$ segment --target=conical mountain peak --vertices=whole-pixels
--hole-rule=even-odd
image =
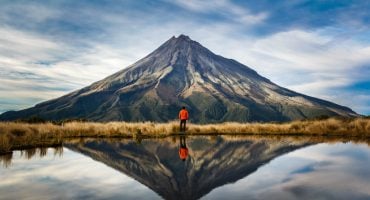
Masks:
[[[162,45],[162,46],[168,50],[180,50],[199,49],[197,50],[203,49],[203,51],[210,51],[197,42],[193,40],[188,36],[182,34],[177,37],[174,36]],[[160,47],[159,49],[161,49]]]
[[[321,115],[336,116],[358,116],[351,109],[329,102],[297,93],[279,86],[266,79],[250,68],[234,60],[225,58],[215,54],[188,36],[182,34],[177,37],[173,36],[153,52],[130,66],[89,86],[56,99],[44,102],[28,109],[14,112],[7,112],[0,115],[0,120],[12,120],[36,116],[47,119],[56,120],[75,118],[82,118],[97,121],[115,121],[119,120],[132,121],[167,121],[175,119],[179,108],[186,106],[191,114],[192,122],[200,123],[232,121],[284,121],[316,117]]]

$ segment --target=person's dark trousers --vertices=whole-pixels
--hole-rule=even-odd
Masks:
[[[180,147],[182,148],[186,148],[186,143],[185,136],[180,136]]]
[[[180,131],[185,131],[186,129],[186,120],[181,120],[180,123]]]

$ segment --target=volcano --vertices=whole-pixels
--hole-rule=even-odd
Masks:
[[[324,115],[329,116],[357,116],[357,114],[349,108],[316,98],[301,94],[279,86],[260,75],[252,69],[234,60],[225,58],[215,54],[197,42],[184,35],[171,38],[150,54],[128,67],[91,85],[58,98],[41,103],[30,108],[18,111],[9,111],[0,115],[0,120],[14,120],[36,116],[49,120],[78,119],[85,119],[93,121],[151,121],[164,122],[176,119],[178,111],[182,106],[186,106],[189,110],[191,121],[197,123],[212,123],[228,121],[246,122],[251,121],[285,121],[312,118]]]

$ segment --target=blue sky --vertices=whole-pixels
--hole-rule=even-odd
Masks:
[[[184,34],[189,36],[217,54],[234,59],[254,69],[277,84],[302,93],[328,100],[350,107],[357,112],[363,114],[370,114],[370,26],[370,13],[370,1],[331,0],[309,1],[297,0],[285,1],[263,0],[256,1],[240,0],[197,1],[193,0],[160,0],[156,1],[142,0],[111,1],[95,0],[36,1],[26,0],[1,0],[0,5],[0,113],[9,110],[16,110],[29,107],[42,101],[57,97],[90,84],[126,67],[149,53],[174,35]]]

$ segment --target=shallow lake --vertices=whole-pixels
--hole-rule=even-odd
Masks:
[[[0,199],[370,199],[370,149],[369,142],[342,142],[338,140],[328,140],[305,138],[290,138],[286,137],[274,138],[215,136],[210,137],[202,136],[172,137],[161,139],[130,140],[126,139],[77,139],[64,142],[63,147],[51,148],[41,148],[18,151],[0,157]]]

